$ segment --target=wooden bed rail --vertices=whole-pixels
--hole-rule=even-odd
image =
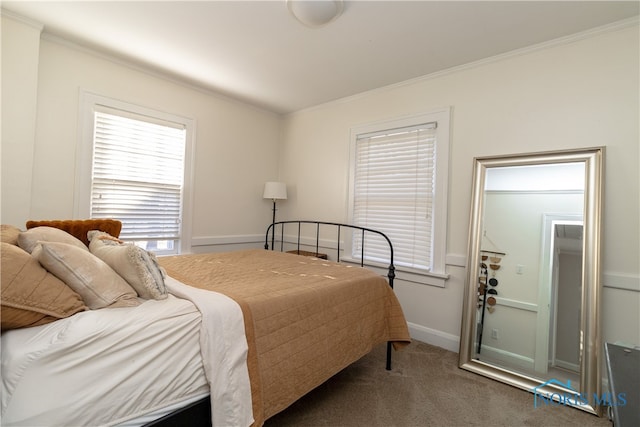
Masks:
[[[280,225],[280,251],[283,251],[284,245],[284,230],[286,224],[297,224],[297,252],[300,252],[301,240],[301,228],[302,224],[312,224],[316,226],[315,235],[315,255],[319,252],[320,229],[320,225],[337,227],[337,251],[336,261],[340,263],[340,252],[341,248],[340,244],[341,232],[342,228],[347,228],[361,231],[360,265],[364,268],[364,263],[365,237],[367,233],[377,234],[385,239],[389,247],[389,263],[387,276],[389,285],[393,290],[394,285],[395,273],[393,245],[388,237],[383,233],[377,230],[348,224],[330,222],[303,220],[292,220],[288,221],[281,221],[270,224],[265,235],[265,250],[274,250],[276,226]],[[386,369],[391,371],[391,342],[387,342],[387,349]],[[271,248],[269,245],[269,237],[271,233]]]

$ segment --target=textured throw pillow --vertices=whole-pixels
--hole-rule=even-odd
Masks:
[[[14,245],[18,244],[17,242],[19,234],[20,234],[21,230],[14,226],[10,225],[2,224],[0,227],[0,241],[6,243]]]
[[[167,298],[168,293],[164,281],[164,272],[158,264],[155,255],[133,244],[128,244],[120,241],[106,233],[96,230],[88,232],[89,248],[92,253],[107,264],[123,278],[136,290],[139,296],[145,299],[154,299],[158,300]]]
[[[18,239],[18,245],[30,254],[40,241],[49,242],[55,242],[69,244],[77,247],[88,252],[88,248],[78,239],[66,232],[57,228],[45,226],[32,228],[19,234]]]
[[[81,296],[87,306],[91,309],[109,308],[135,306],[140,304],[134,289],[104,262],[87,251],[70,244],[50,242],[41,242],[33,251],[32,255],[48,270],[64,282]]]
[[[0,294],[1,304],[1,327],[2,331],[6,330],[40,325],[52,322],[59,319],[68,317],[76,313],[87,309],[81,297],[63,282],[43,268],[33,257],[17,246],[1,242],[1,290]]]
[[[70,234],[78,239],[88,246],[87,232],[91,230],[100,230],[108,233],[113,236],[118,237],[122,227],[121,221],[113,219],[73,219],[71,220],[31,220],[26,222],[26,228],[30,229],[35,227],[46,226],[57,228],[62,230]]]

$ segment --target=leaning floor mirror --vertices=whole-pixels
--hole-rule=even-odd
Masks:
[[[599,148],[479,158],[474,159],[474,167],[467,276],[461,333],[459,367],[531,392],[534,406],[563,404],[601,415],[601,377],[600,356],[602,349],[599,321],[600,269],[601,190],[604,149]]]

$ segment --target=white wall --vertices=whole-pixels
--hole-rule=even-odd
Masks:
[[[0,216],[2,222],[12,224],[20,222],[29,215],[32,179],[32,162],[17,161],[17,159],[33,159],[35,140],[35,129],[37,105],[37,89],[40,33],[42,28],[38,23],[8,19],[2,15],[2,65],[1,74],[2,112],[1,121],[2,125],[1,176],[1,209]]]
[[[554,46],[504,58],[378,90],[292,114],[286,117],[280,155],[281,159],[280,178],[293,188],[291,199],[282,204],[281,218],[315,218],[340,221],[347,219],[347,190],[349,129],[355,125],[428,111],[441,106],[452,106],[452,140],[450,162],[447,254],[449,279],[444,289],[398,281],[396,289],[415,336],[456,350],[460,329],[465,257],[467,249],[472,165],[475,157],[606,145],[603,258],[604,284],[632,288],[628,290],[605,287],[602,298],[604,339],[612,341],[620,340],[640,344],[639,214],[639,136],[638,132],[639,102],[638,27],[634,26]]]
[[[495,276],[499,285],[495,288],[498,293],[497,303],[493,313],[485,312],[484,323],[483,348],[487,350],[498,350],[504,353],[525,358],[533,363],[536,356],[535,351],[537,328],[536,316],[539,309],[539,290],[542,272],[542,237],[544,233],[543,215],[547,213],[560,214],[579,214],[583,212],[584,196],[576,193],[538,192],[486,191],[485,195],[483,225],[484,235],[482,248],[491,247],[485,244],[486,239],[496,245],[499,251],[503,251],[508,255],[501,257],[500,269],[495,272],[489,269],[489,277]],[[498,329],[499,339],[494,339],[490,336],[492,329]],[[516,265],[522,265],[522,275],[516,272]],[[529,368],[533,370],[533,364]]]
[[[16,132],[24,142],[14,143],[12,138],[2,138],[3,167],[2,172],[3,183],[18,181],[17,190],[6,193],[3,185],[2,220],[22,227],[27,219],[57,219],[72,218],[74,205],[75,155],[78,135],[79,95],[81,89],[142,106],[190,118],[196,120],[194,183],[194,200],[191,221],[194,245],[208,245],[223,242],[244,242],[263,235],[265,227],[271,220],[270,204],[261,198],[264,182],[277,179],[277,147],[280,139],[281,118],[276,114],[211,93],[198,90],[86,51],[49,37],[40,38],[37,32],[27,39],[23,36],[26,26],[3,15],[3,76],[2,111],[5,124],[5,113],[23,117],[20,105],[24,93],[36,107],[36,99],[31,95],[37,93],[37,120],[30,120],[35,114],[22,119]],[[13,86],[21,72],[37,76],[12,91],[4,91],[5,86]],[[4,64],[19,64],[20,72],[5,74]],[[35,132],[34,151],[30,152],[28,143]],[[12,47],[11,51],[5,51],[5,41]],[[30,62],[21,61],[21,57],[30,57]],[[13,165],[13,169],[5,169],[5,164]],[[19,175],[15,170],[28,171]]]

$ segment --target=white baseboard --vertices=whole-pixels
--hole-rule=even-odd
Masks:
[[[525,356],[488,346],[483,343],[481,350],[481,354],[489,360],[496,361],[504,363],[508,366],[520,368],[527,371],[534,371],[534,359]]]
[[[577,364],[557,359],[555,361],[555,366],[556,366],[563,369],[569,370],[575,372],[579,372],[580,368],[579,364]]]
[[[459,351],[459,336],[454,335],[408,322],[409,331],[412,338],[441,348],[458,353]]]

